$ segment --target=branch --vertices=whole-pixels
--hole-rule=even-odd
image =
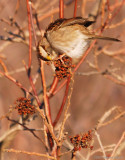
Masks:
[[[76,17],[77,9],[77,0],[75,0],[74,13],[74,17]]]
[[[42,157],[46,157],[47,158],[56,160],[57,159],[51,156],[45,155],[47,154],[42,154],[34,152],[23,151],[19,150],[11,149],[4,149],[4,152],[12,152],[18,154],[23,153],[24,154],[37,156]]]
[[[59,2],[60,7],[59,5],[59,13],[60,15],[59,16],[60,18],[64,18],[64,2],[65,1],[61,0]]]
[[[27,15],[28,15],[28,30],[29,30],[29,64],[28,64],[29,70],[30,70],[30,67],[31,67],[31,59],[32,59],[32,32],[31,32],[31,13],[30,13],[30,7],[29,7],[29,3],[31,3],[31,2],[29,2],[29,0],[26,0],[26,3],[27,3]],[[30,71],[29,72],[30,72]]]
[[[114,149],[111,155],[111,158],[108,159],[110,160],[114,159],[114,154],[115,156],[116,151],[122,142],[125,138],[125,133],[124,131],[120,139]]]

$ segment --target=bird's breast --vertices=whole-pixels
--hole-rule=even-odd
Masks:
[[[66,54],[70,57],[73,58],[77,58],[77,59],[81,58],[84,53],[88,47],[89,43],[89,42],[82,34],[81,37],[80,37],[74,41],[70,47],[70,50],[67,50]]]
[[[60,54],[65,54],[73,59],[74,58],[80,59],[79,58],[83,55],[87,48],[89,44],[89,41],[87,35],[85,35],[79,30],[65,30],[61,29],[61,31],[56,31],[54,34],[54,32],[49,35],[48,34],[48,39],[51,44],[55,50],[56,51]]]

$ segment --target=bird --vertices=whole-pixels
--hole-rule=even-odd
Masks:
[[[74,64],[78,63],[81,58],[84,54],[88,47],[89,47],[91,40],[98,39],[114,41],[118,42],[121,41],[115,38],[108,37],[97,35],[88,29],[88,27],[94,23],[96,22],[94,21],[92,21],[86,18],[78,17],[74,17],[76,18],[71,18],[65,19],[67,18],[62,18],[58,19],[51,23],[50,23],[48,27],[45,31],[44,35],[39,42],[38,47],[39,53],[39,57],[45,61],[53,61],[61,56],[65,55],[71,58],[73,63]]]

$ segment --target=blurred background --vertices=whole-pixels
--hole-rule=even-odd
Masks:
[[[74,76],[73,94],[72,94],[70,110],[69,109],[70,116],[67,121],[65,129],[68,133],[68,136],[73,136],[76,134],[87,132],[88,130],[92,129],[97,125],[98,121],[104,114],[108,110],[115,106],[119,106],[121,108],[114,112],[109,119],[111,119],[125,109],[125,42],[125,23],[121,23],[121,25],[105,29],[103,35],[120,39],[120,43],[98,40],[95,46],[88,55],[85,61],[83,62]],[[10,18],[13,17],[25,34],[27,43],[28,41],[28,22],[26,5],[26,1],[4,0],[0,0],[0,38],[6,40],[0,40],[0,62],[2,60],[7,68],[8,73],[18,81],[26,88],[29,89],[30,85],[24,66],[23,61],[28,65],[28,45],[22,42],[17,42],[6,41],[7,37],[12,36],[8,32],[16,33],[17,27],[14,25],[9,25]],[[41,32],[38,29],[36,25],[35,28],[38,41],[41,37],[41,33],[43,34],[49,23],[59,18],[59,0],[33,0],[33,8],[34,6],[33,15],[36,10],[39,21]],[[20,88],[16,86],[13,82],[2,76],[0,76],[0,117],[7,114],[10,106],[14,106],[14,103],[18,97],[23,97],[24,95]],[[14,137],[8,148],[12,148],[22,150],[41,153],[45,153],[45,149],[40,141],[34,138],[34,137],[29,131],[19,131]],[[117,144],[125,129],[124,122],[125,124],[125,119],[124,116],[114,122],[104,127],[101,127],[98,131],[103,145],[105,146],[113,144]],[[121,5],[122,0],[112,0],[108,1],[102,0],[102,3],[105,3],[104,16],[99,15],[92,29],[98,29],[108,16],[107,2],[109,2],[111,9],[114,9],[113,13],[118,12],[114,19],[112,20],[111,25],[120,23],[124,20],[125,10],[125,3]],[[78,0],[77,7],[77,16],[81,16],[87,18],[95,11],[99,0]],[[60,107],[65,90],[64,88],[57,93],[50,101],[52,116],[53,121]],[[4,159],[9,160],[21,160],[22,158],[27,160],[42,159],[47,159],[22,154],[8,153],[4,153]],[[73,17],[74,11],[74,6],[75,2],[72,0],[64,0],[64,17],[67,18]],[[37,58],[37,54],[34,48],[32,55],[32,76],[34,77],[38,71],[39,65]],[[46,85],[52,84],[54,73],[51,68],[51,67],[45,64]],[[0,136],[4,135],[9,128],[11,122],[4,118],[0,122]],[[42,128],[43,124],[42,119],[38,116],[35,120],[31,121],[28,125],[29,128]],[[42,88],[40,75],[39,74],[35,85],[38,93],[40,92]],[[18,120],[19,116],[16,111],[13,111],[10,115],[12,119]],[[94,136],[94,150],[100,148],[97,138]],[[100,152],[90,158],[91,160],[104,159],[96,156],[103,155]],[[124,82],[119,84],[105,76],[106,72],[119,82]],[[123,160],[125,156],[124,149],[120,152],[120,159]],[[83,149],[79,152],[84,155],[87,154],[88,150]],[[44,138],[43,132],[37,132],[38,137]],[[60,126],[60,123],[63,118],[63,114],[60,120],[56,127],[57,131]],[[63,157],[66,160],[70,159],[71,153]],[[4,71],[2,66],[0,63],[0,70]],[[100,7],[100,13],[104,9]],[[33,41],[33,45],[35,48],[34,39]],[[98,71],[96,66],[98,63]],[[68,151],[64,146],[64,150]],[[122,6],[118,11],[120,5]],[[15,14],[16,8],[17,12]]]

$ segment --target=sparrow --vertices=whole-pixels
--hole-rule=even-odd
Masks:
[[[75,65],[75,63],[79,62],[79,61],[89,46],[91,41],[91,40],[96,39],[108,40],[115,41],[121,41],[115,38],[100,36],[93,33],[88,29],[89,26],[95,22],[85,18],[80,17],[76,17],[74,18],[65,19],[67,18],[59,19],[58,18],[55,22],[51,23],[50,24],[46,30],[43,37],[40,41],[38,45],[39,55],[39,57],[45,61],[52,61],[58,58],[62,55],[62,56],[65,55],[73,59],[72,60],[72,61]]]

